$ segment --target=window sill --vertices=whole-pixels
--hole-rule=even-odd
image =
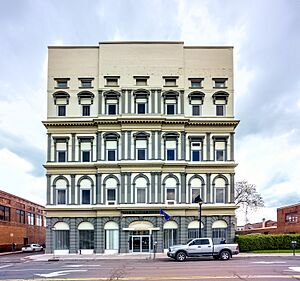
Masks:
[[[93,89],[94,87],[93,86],[89,87],[80,86],[79,89]]]
[[[106,87],[119,87],[119,85],[103,85]]]
[[[201,89],[205,88],[201,86],[199,87],[189,87],[189,89]]]
[[[213,89],[227,89],[227,87],[213,87]]]
[[[56,87],[58,86],[54,87],[54,89],[69,89],[69,87]]]
[[[162,87],[168,87],[169,88],[174,87],[178,87],[178,85],[165,85]]]

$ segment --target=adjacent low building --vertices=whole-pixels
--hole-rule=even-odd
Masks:
[[[38,243],[42,245],[45,244],[45,235],[46,229],[44,223],[44,207],[30,201],[6,192],[0,190],[0,250],[1,252],[5,251],[18,250],[24,245],[31,243]]]

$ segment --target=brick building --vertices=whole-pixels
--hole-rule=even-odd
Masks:
[[[44,207],[27,200],[3,191],[0,191],[0,251],[11,251],[13,242],[15,244],[16,250],[19,250],[24,244],[33,243],[45,244],[45,238],[44,213]]]
[[[246,225],[242,226],[237,226],[236,233],[236,234],[240,235],[247,234],[273,234],[277,233],[277,222],[272,220],[268,220],[262,219],[262,221],[261,222],[253,223],[247,223]]]
[[[299,219],[300,213],[300,203],[296,204],[295,204],[282,207],[277,209],[277,233],[290,234],[300,233],[300,217]]]

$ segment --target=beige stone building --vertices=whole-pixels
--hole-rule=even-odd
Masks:
[[[59,253],[80,253],[151,252],[155,243],[159,253],[173,244],[180,243],[198,235],[198,204],[193,203],[196,196],[200,195],[203,201],[202,210],[202,235],[212,237],[217,241],[225,236],[229,242],[233,239],[235,226],[234,175],[236,164],[234,160],[234,131],[239,121],[234,118],[233,61],[233,47],[206,47],[184,46],[183,42],[105,42],[95,46],[49,46],[48,67],[48,96],[47,119],[44,123],[48,133],[47,174],[47,251]],[[161,208],[171,217],[168,221],[160,213]]]

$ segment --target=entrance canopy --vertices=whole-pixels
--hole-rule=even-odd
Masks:
[[[152,223],[147,221],[136,221],[129,224],[128,228],[123,228],[123,230],[132,231],[143,231],[147,230],[149,231],[156,230],[160,230],[160,228],[158,227],[154,227]]]

